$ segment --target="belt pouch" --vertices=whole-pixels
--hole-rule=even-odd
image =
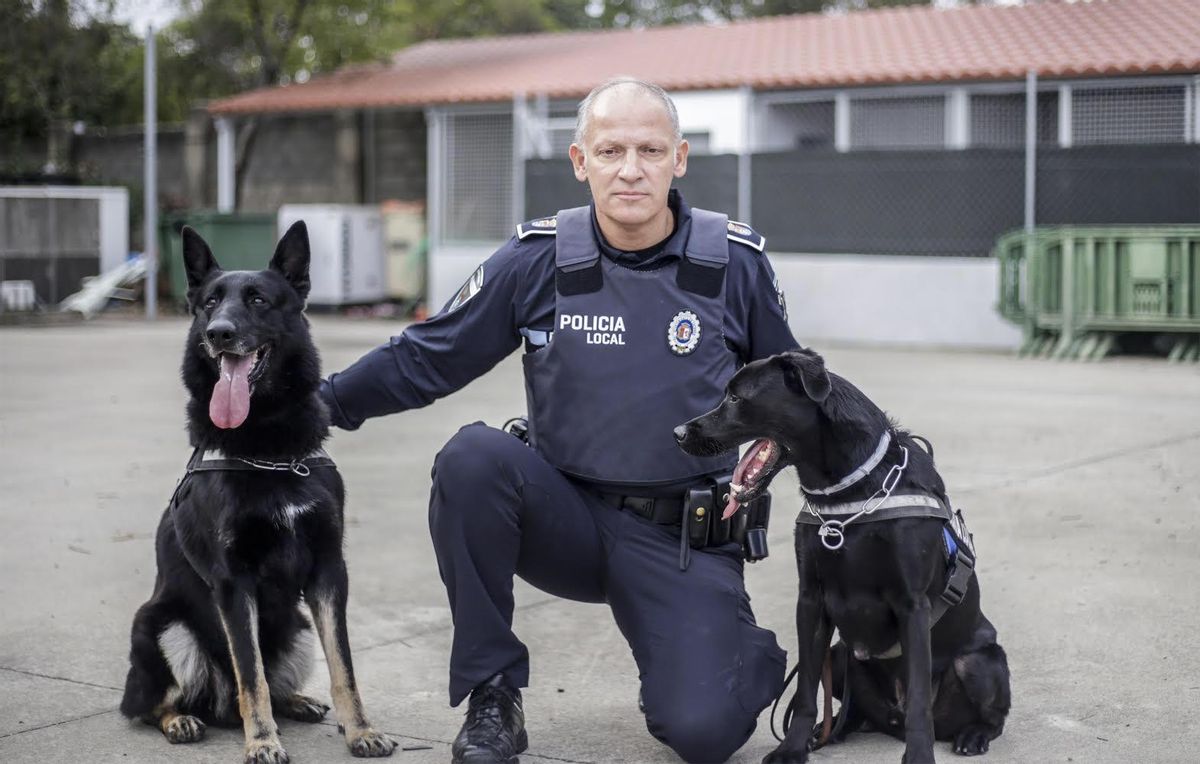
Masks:
[[[701,549],[707,547],[710,527],[715,520],[715,508],[713,502],[713,491],[711,487],[695,487],[689,489],[686,495],[682,520],[687,530],[688,542],[692,548]]]
[[[767,532],[769,523],[771,504],[771,497],[770,493],[765,493],[747,506],[747,514],[745,532],[743,540],[743,556],[746,561],[755,562],[768,556]]]

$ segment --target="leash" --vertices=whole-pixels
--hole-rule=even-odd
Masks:
[[[851,684],[848,671],[849,646],[842,655],[841,670],[843,678],[843,696],[836,718],[832,711],[833,691],[831,649],[827,649],[823,663],[821,682],[824,688],[823,718],[820,723],[821,731],[820,737],[811,741],[813,751],[823,747],[842,734],[848,718],[851,698]],[[770,722],[771,732],[777,741],[782,742],[791,726],[799,696],[799,687],[786,706],[781,723],[782,735],[776,731],[775,718],[780,699],[786,694],[787,688],[798,675],[799,665],[798,663],[785,678],[785,683],[772,707]]]
[[[822,522],[818,534],[822,544],[830,551],[837,551],[845,544],[844,528],[861,517],[871,515],[890,497],[908,464],[908,449],[904,446],[900,446],[903,456],[901,463],[892,467],[884,478],[880,488],[865,501],[859,511],[845,520],[827,519],[818,512],[809,501],[805,503],[805,510]],[[881,440],[881,446],[886,447],[886,440]]]

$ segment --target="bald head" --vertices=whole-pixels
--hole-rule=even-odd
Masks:
[[[582,146],[587,138],[590,124],[597,113],[604,113],[616,105],[628,102],[632,99],[650,99],[662,107],[671,125],[675,144],[679,143],[682,139],[678,115],[674,104],[665,91],[657,85],[630,77],[616,77],[597,86],[581,101],[578,108],[574,142]]]

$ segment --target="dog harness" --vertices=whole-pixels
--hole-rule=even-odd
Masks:
[[[958,604],[965,595],[976,565],[976,557],[972,534],[968,530],[961,510],[953,510],[945,498],[922,493],[892,494],[908,464],[908,449],[901,445],[902,462],[892,467],[884,478],[880,488],[866,500],[818,507],[807,500],[796,520],[796,524],[820,525],[818,534],[823,545],[834,553],[844,545],[844,527],[852,522],[868,522],[909,518],[935,518],[943,521],[942,535],[948,573],[946,587],[937,601],[932,604],[930,624],[931,629],[948,610]],[[891,433],[885,430],[875,451],[864,464],[834,485],[824,489],[811,489],[801,486],[805,495],[828,495],[839,492],[859,482],[881,462],[891,440]],[[901,652],[898,644],[876,658],[897,657]]]
[[[336,464],[323,448],[317,449],[304,458],[281,462],[227,456],[219,449],[204,449],[197,447],[193,452],[186,466],[184,476],[179,480],[168,505],[173,508],[179,492],[190,476],[196,472],[217,471],[261,471],[290,472],[299,477],[308,477],[314,468],[335,468]]]
[[[186,467],[187,474],[200,471],[232,471],[243,470],[288,471],[300,477],[308,477],[312,468],[325,467],[336,467],[335,463],[323,448],[318,448],[306,457],[285,462],[277,462],[239,457],[228,457],[219,449],[204,450],[197,448],[193,453]]]

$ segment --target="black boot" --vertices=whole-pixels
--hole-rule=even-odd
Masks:
[[[518,754],[526,750],[528,744],[524,723],[521,695],[518,689],[508,686],[503,675],[498,673],[472,691],[464,724],[452,745],[452,764],[516,764]]]

